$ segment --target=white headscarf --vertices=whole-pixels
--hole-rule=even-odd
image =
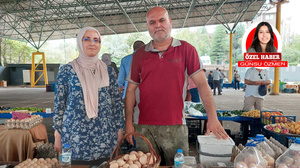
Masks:
[[[82,40],[84,35],[87,30],[92,30],[96,31],[99,36],[99,40],[100,38],[100,34],[95,28],[91,27],[85,27],[78,33],[77,40],[77,44],[79,52],[79,57],[74,60],[70,63],[75,71],[77,75],[82,86],[83,93],[87,116],[90,118],[94,118],[98,116],[98,89],[107,86],[109,86],[109,77],[108,73],[107,66],[105,63],[98,59],[98,53],[94,56],[90,57],[85,54],[83,49]]]

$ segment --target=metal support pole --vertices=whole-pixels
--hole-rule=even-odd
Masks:
[[[229,72],[228,79],[228,83],[231,83],[232,79],[232,50],[233,44],[232,46],[233,42],[233,34],[234,33],[230,32],[230,45],[229,60]]]
[[[274,73],[274,77],[273,92],[274,95],[279,95],[279,81],[280,67],[275,67]],[[278,1],[277,5],[276,18],[276,28],[280,34],[281,18],[281,1]]]

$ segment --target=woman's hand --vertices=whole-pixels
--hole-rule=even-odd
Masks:
[[[55,130],[54,135],[55,139],[54,146],[55,151],[59,152],[60,155],[62,153],[62,149],[61,136],[57,130]]]

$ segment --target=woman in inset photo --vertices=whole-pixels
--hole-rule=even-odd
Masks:
[[[277,52],[277,50],[274,46],[274,36],[273,31],[271,25],[267,22],[262,22],[257,25],[256,29],[251,46],[248,48],[247,53],[266,52]]]

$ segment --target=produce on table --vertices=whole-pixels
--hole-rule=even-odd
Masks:
[[[44,112],[45,112],[45,108],[29,107],[18,107],[14,108],[11,108],[6,110],[4,109],[1,110],[0,108],[0,113],[10,113],[14,111],[16,112],[29,113]]]
[[[204,104],[196,104],[193,108],[203,113],[206,113],[206,111],[203,105]]]
[[[280,133],[284,134],[289,133],[289,129],[286,128],[281,126],[278,122],[277,124],[271,124],[266,126],[267,129],[274,132],[279,133]]]
[[[296,134],[300,135],[300,121],[295,122],[293,121],[286,123],[279,123],[280,126],[281,124],[281,126],[286,128],[290,131],[288,132],[292,134]]]
[[[258,110],[251,110],[253,111],[243,112],[241,116],[250,117],[260,118],[260,111]]]
[[[287,118],[285,117],[279,117],[282,116],[284,115],[280,112],[278,111],[275,112],[262,112],[262,123],[266,124],[270,124],[274,122],[276,123],[283,122],[287,122]],[[275,120],[272,119],[275,117]],[[278,117],[276,117],[277,115]]]

